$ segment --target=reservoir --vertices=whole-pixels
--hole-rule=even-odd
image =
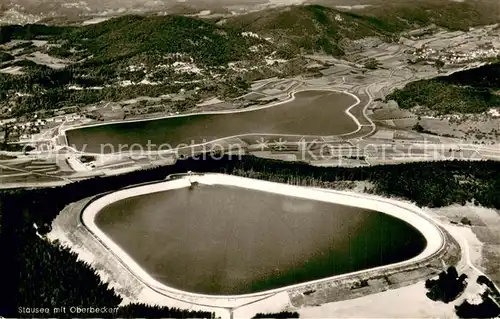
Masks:
[[[95,153],[113,153],[130,150],[132,145],[139,146],[135,151],[143,149],[156,150],[162,145],[161,149],[177,148],[183,145],[192,145],[210,141],[221,138],[244,134],[282,134],[328,136],[349,133],[354,131],[359,127],[353,118],[346,114],[346,110],[357,102],[355,98],[345,93],[329,91],[311,91],[296,92],[295,99],[275,106],[252,110],[245,110],[241,112],[221,114],[200,114],[172,117],[154,120],[134,121],[77,128],[66,131],[68,145],[83,151]]]
[[[95,218],[95,224],[156,280],[170,287],[194,293],[218,295],[232,295],[253,293],[407,260],[420,254],[426,247],[425,237],[411,225],[390,215],[370,210],[249,189],[235,186],[199,184],[193,188],[184,187],[126,198],[110,204],[101,209]]]

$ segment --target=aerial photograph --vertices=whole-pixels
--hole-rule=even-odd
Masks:
[[[223,319],[283,318],[325,319],[348,318],[500,318],[500,0],[0,0],[0,318],[192,318]]]

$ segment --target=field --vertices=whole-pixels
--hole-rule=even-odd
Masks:
[[[65,176],[68,174],[60,167],[56,161],[40,159],[19,159],[16,158],[12,159],[8,159],[0,160],[0,185],[7,187],[8,184],[11,187],[22,185],[35,185],[38,183],[61,183],[65,181]]]

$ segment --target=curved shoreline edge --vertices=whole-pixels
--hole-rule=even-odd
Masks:
[[[356,123],[357,129],[352,131],[340,134],[335,134],[331,135],[342,137],[358,133],[363,126],[357,118],[350,111],[361,103],[360,98],[354,94],[345,90],[341,90],[329,88],[310,88],[302,89],[290,92],[286,100],[255,107],[240,109],[214,111],[198,112],[174,115],[169,115],[153,118],[130,120],[111,121],[106,123],[97,123],[88,125],[84,125],[72,127],[62,127],[59,132],[59,136],[63,136],[66,143],[66,147],[70,148],[76,152],[82,152],[70,145],[66,132],[76,130],[94,127],[118,124],[131,123],[160,120],[173,118],[204,115],[218,115],[251,112],[277,106],[294,101],[297,93],[312,91],[319,91],[340,93],[345,94],[353,98],[355,102],[344,110],[344,113]],[[317,135],[291,134],[270,133],[254,132],[244,133],[231,136],[227,136],[202,143],[190,145],[188,147],[197,147],[234,138],[242,137],[250,135],[277,136],[292,136],[296,137],[313,136]],[[375,125],[366,114],[366,109],[371,102],[371,96],[368,92],[370,99],[363,108],[362,114],[374,129]],[[177,149],[168,150],[170,153]],[[83,153],[90,154],[97,154],[95,153],[88,153],[83,151]],[[129,151],[124,152],[129,154]]]
[[[431,219],[427,218],[425,212],[413,205],[398,205],[397,201],[368,195],[314,188],[309,188],[215,173],[199,175],[187,175],[161,182],[127,188],[103,195],[90,202],[81,212],[81,220],[86,229],[137,278],[144,284],[160,294],[183,301],[190,302],[194,299],[198,300],[196,304],[218,308],[224,308],[236,306],[245,300],[256,298],[265,298],[281,292],[336,280],[341,280],[357,275],[366,274],[376,271],[386,270],[413,265],[433,257],[445,247],[445,237],[442,231]],[[220,184],[245,188],[278,194],[369,209],[387,214],[405,221],[414,227],[425,237],[427,244],[424,250],[417,256],[405,261],[349,273],[250,294],[232,295],[207,295],[187,292],[170,287],[155,280],[95,224],[95,218],[102,208],[112,203],[128,197],[157,192],[178,188],[189,187],[192,181],[209,185]]]

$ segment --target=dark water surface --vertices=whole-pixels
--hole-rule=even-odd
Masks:
[[[173,149],[182,144],[190,145],[225,137],[243,134],[254,133],[310,135],[326,136],[347,133],[357,130],[357,125],[352,118],[345,114],[345,110],[356,102],[354,98],[346,94],[329,91],[306,91],[297,93],[293,101],[276,106],[258,110],[245,112],[224,114],[205,114],[145,121],[111,124],[70,130],[66,132],[69,145],[84,151],[98,153],[109,153],[129,150],[132,143],[144,146],[150,144],[149,150],[157,150],[161,144],[169,144]],[[164,145],[163,150],[168,149]]]
[[[133,197],[112,204],[104,208],[96,217],[96,224],[157,280],[165,284],[185,291],[208,294],[240,294],[257,292],[410,259],[422,252],[426,244],[425,238],[409,224],[386,214],[352,207],[273,194],[234,187],[199,185],[193,189],[185,188]]]

